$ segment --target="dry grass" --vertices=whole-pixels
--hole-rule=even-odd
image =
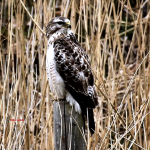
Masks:
[[[149,101],[150,93],[150,18],[150,0],[127,1],[117,0],[114,2],[110,0],[68,0],[59,0],[27,1],[23,0],[24,4],[37,24],[45,31],[45,28],[50,19],[55,16],[62,15],[71,19],[72,29],[76,34],[78,39],[89,55],[92,63],[92,68],[95,75],[95,81],[99,95],[99,107],[95,109],[96,133],[91,137],[87,137],[88,148],[93,150],[106,149],[134,149],[132,150],[143,149],[150,150],[150,105]],[[8,0],[0,2],[0,86],[0,137],[1,149],[54,149],[52,121],[52,98],[47,82],[45,66],[45,62],[47,45],[47,40],[44,35],[30,18],[19,0]],[[24,119],[24,121],[11,121],[11,119]],[[39,135],[34,134],[37,130]]]

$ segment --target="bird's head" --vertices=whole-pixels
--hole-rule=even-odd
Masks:
[[[64,17],[60,16],[61,17],[56,17],[51,20],[48,24],[46,28],[46,35],[48,39],[52,34],[53,34],[57,32],[64,33],[62,34],[67,34],[68,27],[70,29],[71,28],[70,21],[70,20]]]

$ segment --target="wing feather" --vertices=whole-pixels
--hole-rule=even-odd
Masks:
[[[94,81],[93,76],[88,57],[86,53],[82,48],[76,39],[74,35],[71,35],[73,36],[57,39],[54,43],[55,58],[57,71],[63,79],[66,87],[72,95],[79,103],[80,104],[84,104],[88,107],[95,108],[96,105],[98,104],[97,99],[97,94],[94,85]]]

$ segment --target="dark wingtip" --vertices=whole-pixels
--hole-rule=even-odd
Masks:
[[[89,127],[89,129],[92,136],[95,132],[95,123],[94,125],[94,129]]]
[[[94,118],[93,109],[92,108],[88,108],[83,106],[81,106],[83,118],[84,122],[85,121],[84,117],[85,115],[88,123],[88,125],[91,135],[93,135],[95,131],[95,125]],[[88,118],[87,115],[87,108],[88,110]],[[84,131],[85,129],[85,123],[84,125]]]
[[[89,124],[89,129],[91,134],[93,135],[95,131],[95,124],[94,120],[93,109],[88,108],[88,114],[89,122],[88,120]]]

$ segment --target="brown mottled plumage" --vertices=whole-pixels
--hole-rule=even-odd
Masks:
[[[61,99],[66,98],[67,101],[70,102],[70,105],[74,106],[76,111],[80,113],[81,113],[87,117],[87,110],[85,109],[88,109],[89,127],[92,134],[93,134],[95,129],[95,125],[93,115],[93,108],[94,108],[98,105],[97,94],[94,84],[94,80],[88,57],[88,56],[84,50],[80,45],[72,31],[68,28],[72,27],[70,26],[70,22],[67,18],[61,17],[54,17],[48,24],[46,33],[48,40],[47,62],[46,60],[47,68],[47,72],[51,91],[56,94],[58,99]]]

